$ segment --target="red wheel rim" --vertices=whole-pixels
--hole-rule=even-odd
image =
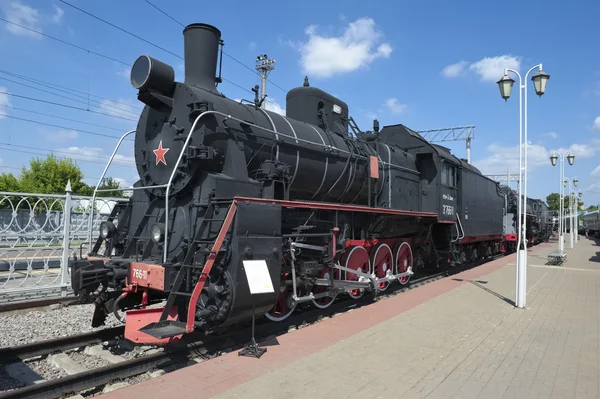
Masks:
[[[287,319],[294,311],[296,306],[291,307],[290,304],[292,301],[293,291],[293,287],[285,286],[282,281],[280,288],[280,294],[277,299],[272,309],[264,315],[270,320],[277,322]],[[298,293],[299,297],[301,295],[299,291]]]
[[[317,307],[323,309],[329,307],[334,301],[335,297],[330,296],[321,297],[316,299],[312,299],[313,304]],[[317,278],[324,279],[329,279],[331,271],[330,268],[327,267],[319,271]],[[316,294],[321,293],[327,291],[330,287],[320,286],[313,286],[311,292],[316,295]],[[336,279],[335,276],[334,274],[334,279]]]
[[[409,244],[403,241],[399,246],[396,253],[396,275],[407,271],[409,267],[412,267],[413,263],[413,256],[412,251]],[[411,276],[398,277],[398,281],[402,284],[407,284]]]
[[[356,270],[360,270],[365,273],[371,273],[371,264],[368,252],[364,247],[360,246],[356,246],[351,249],[346,258],[345,267],[351,269]],[[365,290],[361,289],[355,289],[348,292],[349,295],[354,298],[358,298],[362,296]],[[345,271],[346,281],[359,281],[359,276],[351,272]]]
[[[391,248],[387,244],[383,243],[373,248],[372,253],[373,254],[372,258],[373,270],[377,278],[381,278],[385,277],[388,269],[392,269],[393,273],[393,254]],[[386,290],[389,286],[391,282],[380,282],[378,288],[382,291]]]

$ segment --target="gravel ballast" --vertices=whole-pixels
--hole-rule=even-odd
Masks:
[[[91,321],[94,310],[94,304],[85,304],[51,309],[37,310],[14,314],[0,314],[0,323],[3,331],[0,335],[0,347],[16,346],[30,343],[89,332],[105,328],[122,325],[116,318],[110,315],[106,319],[104,327],[91,328]]]

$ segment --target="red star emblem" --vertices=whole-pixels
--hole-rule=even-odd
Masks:
[[[156,165],[158,165],[160,161],[161,162],[166,165],[167,165],[165,159],[165,155],[169,150],[169,148],[163,148],[162,145],[162,140],[161,140],[157,149],[153,151],[156,156]]]

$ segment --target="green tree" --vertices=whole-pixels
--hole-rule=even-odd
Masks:
[[[546,202],[551,210],[555,211],[559,211],[560,199],[560,195],[557,193],[550,193],[546,198]],[[570,197],[569,196],[565,196],[564,205],[567,209],[570,203],[569,200],[571,197],[574,202],[577,198],[577,203],[578,209],[585,204],[580,199],[574,195]]]
[[[560,207],[560,195],[557,193],[550,193],[546,198],[546,202],[550,209],[554,211],[558,211]]]
[[[599,209],[600,208],[596,205],[592,205],[590,206],[585,210],[591,211],[595,211]]]
[[[120,183],[111,177],[103,179],[102,184],[98,188],[99,190],[112,189],[120,189],[121,187]],[[124,195],[123,190],[118,190],[114,191],[105,191],[107,192],[102,191],[97,193],[98,196],[115,197],[123,197]],[[93,194],[94,187],[90,187],[91,194]]]
[[[0,191],[9,192],[18,192],[20,189],[19,180],[11,173],[5,174],[7,173],[2,173],[0,176]]]
[[[71,180],[72,194],[89,195],[90,188],[83,180],[84,176],[78,165],[72,160],[67,158],[59,159],[53,155],[49,155],[47,158],[43,159],[36,158],[31,160],[29,168],[23,167],[19,181],[21,191],[26,192],[44,194],[63,194],[68,181]]]
[[[94,187],[90,186],[83,181],[84,175],[80,168],[72,159],[66,158],[58,159],[54,155],[50,155],[44,159],[35,158],[30,160],[30,164],[28,168],[23,166],[20,176],[16,177],[11,173],[8,174],[4,173],[0,175],[0,191],[9,192],[23,192],[39,194],[64,194],[67,183],[70,179],[72,191],[73,195],[85,195],[89,196],[93,194]],[[109,177],[105,178],[99,189],[120,189],[120,184],[115,179]],[[122,197],[124,195],[122,191],[111,191],[107,192],[99,192],[98,196]]]
[[[579,199],[578,195],[572,195],[571,198],[573,202],[577,204],[577,210],[581,209],[584,205],[584,202]]]

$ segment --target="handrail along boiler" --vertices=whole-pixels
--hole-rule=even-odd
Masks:
[[[347,133],[350,122],[347,104],[306,82],[286,94],[286,116],[262,108],[256,87],[254,101],[232,101],[218,91],[219,46],[224,46],[219,29],[206,24],[190,24],[183,30],[185,53],[185,82],[175,82],[173,67],[144,54],[132,66],[131,82],[144,106],[135,133],[135,158],[139,176],[129,201],[115,206],[86,258],[71,261],[72,286],[77,294],[96,303],[91,325],[100,326],[111,312],[126,323],[126,338],[139,343],[167,343],[197,329],[208,332],[223,329],[251,319],[252,303],[243,268],[243,260],[258,259],[266,261],[276,292],[255,297],[256,311],[275,321],[286,319],[300,303],[311,303],[318,308],[327,308],[340,294],[359,299],[364,293],[384,291],[395,281],[405,285],[417,269],[427,267],[439,268],[488,258],[503,251],[505,198],[497,184],[443,147],[430,143],[404,125],[385,126],[380,130],[376,120],[372,132]],[[148,308],[149,304],[167,301],[164,307]],[[111,160],[128,132],[118,143]]]

